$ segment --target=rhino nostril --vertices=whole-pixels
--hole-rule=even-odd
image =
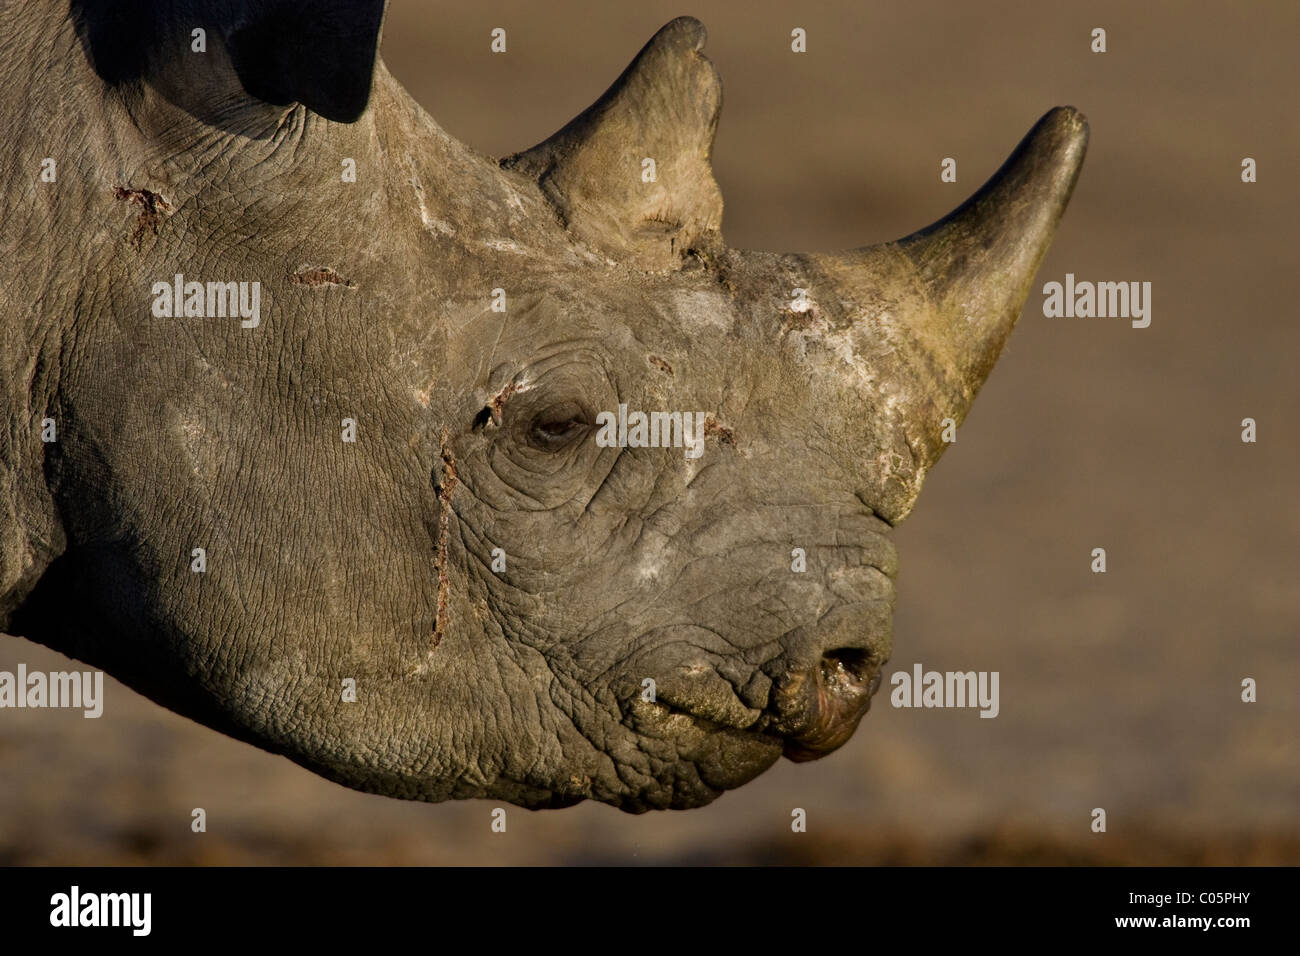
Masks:
[[[855,689],[868,684],[871,680],[872,656],[865,650],[854,648],[841,648],[823,653],[821,664],[822,679],[826,686],[846,689]]]

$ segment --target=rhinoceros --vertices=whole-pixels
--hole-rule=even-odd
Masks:
[[[948,217],[901,240],[834,253],[778,254],[729,248],[721,236],[722,200],[709,163],[722,90],[696,19],[664,25],[595,104],[544,142],[498,162],[449,137],[401,88],[376,55],[385,8],[373,0],[13,0],[0,19],[5,129],[0,260],[5,428],[0,433],[0,627],[110,673],[161,705],[357,790],[424,801],[488,797],[535,809],[595,799],[631,812],[704,805],[785,758],[809,761],[843,745],[863,717],[891,652],[895,525],[906,516],[1009,336],[1080,171],[1088,126],[1073,107],[1047,112],[990,181]]]

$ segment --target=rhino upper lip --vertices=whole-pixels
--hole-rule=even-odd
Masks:
[[[825,750],[814,739],[803,739],[803,735],[787,735],[774,732],[769,729],[776,719],[768,708],[761,709],[757,717],[746,723],[727,720],[719,715],[706,716],[690,708],[677,704],[660,694],[653,703],[672,714],[684,715],[707,728],[725,728],[764,736],[783,742],[788,757],[797,761],[813,759],[838,747],[842,740]],[[861,707],[861,711],[852,722],[853,729],[869,709],[871,702],[882,683],[884,662],[870,680],[867,693]]]
[[[795,762],[804,762],[817,759],[828,754],[847,742],[870,707],[872,699],[882,683],[883,663],[866,684],[865,691],[852,689],[835,677],[819,681],[817,687],[817,703],[810,713],[811,720],[796,732],[784,736],[784,756]]]

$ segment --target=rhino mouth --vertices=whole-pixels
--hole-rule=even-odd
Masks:
[[[615,686],[622,726],[636,737],[636,770],[658,782],[645,795],[620,805],[682,808],[701,805],[756,778],[782,758],[800,763],[823,758],[843,746],[853,735],[882,684],[883,669],[892,651],[889,601],[883,598],[853,601],[808,614],[809,622],[775,636],[743,639],[701,625],[682,623],[638,634],[639,652],[621,662]],[[839,583],[845,589],[858,581],[846,574]]]
[[[817,674],[794,676],[772,693],[769,704],[759,711],[745,707],[733,691],[706,699],[677,697],[670,690],[653,701],[635,701],[634,710],[640,709],[641,722],[669,731],[687,721],[695,731],[733,739],[754,738],[765,748],[781,747],[781,755],[794,762],[807,762],[827,756],[849,740],[871,707],[871,702],[882,683],[884,661],[873,667],[865,656],[859,661],[848,654],[824,658]]]

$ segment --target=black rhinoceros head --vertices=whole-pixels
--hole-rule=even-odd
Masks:
[[[1069,107],[1044,115],[991,180],[949,217],[897,242],[833,253],[777,254],[728,248],[710,155],[722,94],[698,21],[683,17],[664,26],[595,105],[542,144],[498,163],[453,140],[418,107],[375,59],[382,3],[94,1],[24,7],[35,26],[1,28],[12,60],[6,98],[16,119],[7,153],[3,263],[9,415],[3,584],[9,628],[107,670],[163,704],[359,789],[423,800],[491,796],[530,806],[560,806],[591,797],[629,810],[702,805],[777,761],[819,758],[847,740],[865,712],[890,652],[895,554],[890,538],[999,355],[1068,199],[1085,151],[1086,123]],[[44,155],[60,157],[57,184],[19,177]],[[39,440],[43,420],[57,423],[57,441]]]

